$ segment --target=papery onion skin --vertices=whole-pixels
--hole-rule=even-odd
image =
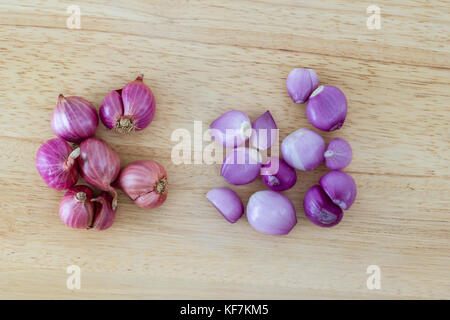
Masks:
[[[324,154],[326,146],[325,142],[321,136],[312,130],[302,128],[288,135],[283,141],[281,147],[281,151],[284,159],[290,166],[299,170],[308,171],[312,170],[317,167],[320,163],[324,161]]]
[[[306,217],[313,223],[318,226],[323,227],[331,227],[337,225],[341,220],[343,216],[343,212],[341,208],[333,203],[319,185],[315,185],[309,189],[306,193],[304,198],[303,205]]]
[[[337,87],[327,85],[318,87],[311,95],[308,100],[306,110],[306,114],[309,121],[314,127],[324,131],[333,131],[341,128],[345,120],[347,112],[347,101],[343,92]]]
[[[250,137],[252,133],[252,127],[251,122],[249,118],[244,112],[237,110],[231,110],[219,116],[216,120],[211,123],[210,128],[210,133],[213,139],[219,144],[227,148],[233,148],[238,147],[244,144]]]
[[[247,184],[253,181],[257,178],[260,173],[261,163],[261,155],[257,150],[244,147],[241,147],[234,149],[228,153],[222,165],[221,172],[221,176],[224,177],[227,182],[233,185],[240,185]]]
[[[313,91],[317,88],[319,83],[319,79],[317,75],[314,70],[310,69],[294,68],[289,74],[287,78],[286,83],[287,90],[290,96],[294,103],[300,104],[306,102],[309,97]]]
[[[250,142],[253,147],[261,150],[265,150],[269,148],[277,141],[278,137],[278,129],[276,123],[268,109],[266,112],[254,121],[252,125],[253,129],[251,137]]]
[[[228,222],[233,223],[240,219],[244,211],[244,207],[242,202],[238,195],[232,190],[228,188],[223,187],[219,188],[213,188],[207,193],[206,197],[223,216]]]
[[[71,142],[77,143],[87,138],[92,137],[95,133],[99,123],[97,111],[91,103],[83,98],[75,96],[64,97],[61,93],[58,98],[58,101],[52,115],[51,122],[51,127],[54,133],[59,137]]]
[[[104,99],[99,110],[100,118],[105,126],[109,129],[113,129],[120,133],[126,133],[145,129],[152,121],[154,117],[156,106],[155,98],[150,88],[143,83],[143,75],[140,75],[133,81],[125,85],[122,89],[111,91]]]
[[[69,144],[62,138],[55,138],[49,140],[39,147],[36,156],[36,167],[39,173],[47,185],[52,188],[58,190],[66,190],[75,184],[78,180],[78,165],[76,159],[79,155],[79,149],[72,150]]]
[[[121,90],[113,90],[105,97],[100,107],[99,111],[99,115],[102,122],[108,129],[116,129],[120,131],[120,119],[122,119],[124,111],[123,110],[123,104],[121,94]]]
[[[117,153],[104,141],[98,138],[90,138],[85,140],[79,145],[81,153],[78,159],[81,175],[88,183],[97,188],[104,191],[110,191],[113,195],[113,207],[115,210],[117,203],[117,193],[111,185],[116,179],[118,177],[120,170],[120,159]]]
[[[269,190],[265,190],[263,191],[259,191],[253,194],[248,201],[246,215],[251,226],[256,230],[262,233],[272,235],[287,235],[297,223],[295,209],[291,201],[285,196],[275,191]]]
[[[320,186],[333,202],[344,210],[348,210],[354,202],[357,194],[356,184],[353,178],[348,174],[342,171],[335,170],[329,172],[323,176],[319,181]]]
[[[167,174],[163,166],[157,162],[152,160],[143,160],[133,162],[128,165],[121,171],[118,182],[122,190],[134,201],[136,205],[142,208],[149,209],[156,208],[162,205],[166,200],[168,193],[168,185]]]
[[[339,170],[344,168],[348,166],[352,159],[352,149],[350,145],[346,140],[339,138],[333,138],[330,142],[324,154],[325,161],[326,165],[329,169],[335,170]]]
[[[98,197],[91,200],[91,201],[96,203],[96,207],[94,221],[91,227],[100,230],[105,230],[111,227],[114,222],[117,211],[117,206],[114,210],[112,207],[113,202],[113,198],[110,194],[106,192],[102,192]]]
[[[84,185],[78,185],[70,188],[65,194],[61,200],[59,208],[59,216],[62,222],[69,227],[80,229],[88,229],[91,227],[95,211],[95,205],[91,201],[93,194],[92,189]]]
[[[282,191],[287,190],[293,187],[296,183],[297,177],[295,169],[290,166],[282,159],[275,157],[270,157],[266,162],[261,168],[261,176],[263,181],[266,186],[275,191]]]

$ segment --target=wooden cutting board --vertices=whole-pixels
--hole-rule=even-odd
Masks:
[[[449,91],[450,80],[449,1],[374,1],[380,8],[380,29],[368,29],[367,1],[232,0],[228,1],[76,1],[81,13],[79,29],[71,29],[77,22],[68,1],[1,1],[0,6],[1,151],[0,156],[0,298],[95,298],[227,298],[231,299],[356,298],[450,298],[450,168]],[[357,180],[358,198],[339,226],[327,230],[316,227],[306,219],[301,205],[304,194],[327,170],[324,165],[311,172],[298,172],[297,186],[285,193],[295,204],[299,223],[287,237],[272,237],[255,232],[244,217],[234,225],[227,223],[204,197],[209,188],[228,185],[220,176],[220,165],[193,164],[175,165],[171,160],[172,132],[183,127],[193,134],[195,121],[203,122],[203,132],[219,114],[232,109],[244,110],[253,119],[269,109],[278,124],[282,138],[300,127],[312,128],[305,116],[305,106],[292,103],[285,89],[285,77],[293,67],[314,68],[323,84],[337,85],[345,92],[349,103],[348,117],[342,130],[322,134],[326,141],[338,136],[350,141],[355,155],[347,171]],[[158,108],[153,122],[145,131],[121,137],[100,126],[97,135],[108,142],[120,155],[123,166],[137,159],[153,159],[165,165],[169,175],[169,197],[163,207],[149,211],[138,208],[121,192],[115,225],[105,232],[71,230],[63,225],[57,216],[59,200],[64,193],[47,188],[35,169],[35,154],[41,143],[53,137],[49,119],[59,93],[84,96],[98,108],[105,95],[141,74],[155,93]],[[81,269],[81,289],[67,288],[67,268],[73,264]],[[251,194],[266,187],[258,180],[246,186],[234,187],[246,204]],[[380,289],[374,289],[372,279],[379,275]]]

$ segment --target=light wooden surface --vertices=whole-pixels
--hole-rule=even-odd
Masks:
[[[450,171],[449,167],[450,1],[373,1],[381,7],[381,30],[369,30],[366,26],[368,1],[229,0],[179,1],[75,1],[81,8],[81,30],[71,30],[66,27],[68,1],[1,1],[0,6],[0,121],[1,125],[0,182],[0,298],[67,298],[82,299],[115,298],[229,298],[233,299],[354,298],[373,299],[388,298],[450,298]],[[323,135],[328,142],[332,137],[345,137],[354,149],[354,160],[346,170],[355,178],[358,188],[357,200],[340,225],[329,230],[316,227],[305,218],[301,204],[305,191],[327,171],[323,165],[313,172],[299,172],[297,185],[286,193],[295,204],[299,224],[287,237],[262,236],[251,228],[245,217],[233,225],[226,222],[204,197],[209,188],[227,185],[219,175],[220,165],[174,165],[171,161],[171,131],[181,127],[193,132],[194,120],[204,121],[204,129],[220,114],[231,109],[242,109],[254,119],[269,108],[280,127],[282,137],[301,127],[311,128],[302,105],[293,105],[285,89],[285,78],[292,67],[315,68],[322,83],[340,87],[348,97],[349,113],[343,129]],[[53,137],[49,118],[59,93],[84,96],[98,108],[105,94],[131,80],[141,72],[158,99],[155,119],[147,130],[128,136],[117,136],[100,125],[97,135],[107,141],[120,155],[123,164],[149,158],[163,163],[169,174],[169,198],[163,207],[152,211],[140,210],[121,193],[119,212],[114,226],[106,232],[69,230],[57,218],[58,202],[63,193],[47,188],[35,169],[35,154],[40,144]],[[77,264],[81,269],[81,291],[66,288],[66,267]],[[369,290],[366,286],[368,265],[378,265],[381,270],[381,290]],[[235,188],[246,204],[251,193],[265,188],[260,180]]]

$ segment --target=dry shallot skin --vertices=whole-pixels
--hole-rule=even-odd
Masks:
[[[59,216],[63,223],[69,227],[80,229],[88,229],[91,227],[95,211],[95,205],[91,200],[94,192],[88,186],[82,185],[78,185],[70,188],[65,194],[61,200],[59,208]]]
[[[109,129],[114,129],[119,132],[121,132],[120,121],[123,115],[123,106],[121,94],[121,90],[113,90],[105,97],[103,101],[99,110],[100,119],[105,126]]]
[[[149,160],[133,161],[121,171],[118,181],[120,188],[134,201],[136,205],[142,208],[149,209],[156,208],[162,205],[166,200],[168,192],[168,187],[167,174],[162,165],[155,161]]]
[[[96,208],[94,220],[92,227],[98,230],[103,230],[107,229],[113,225],[117,211],[117,207],[114,209],[112,208],[113,198],[110,194],[106,192],[102,192],[98,197],[91,200],[91,201],[96,203]]]
[[[65,97],[61,93],[58,98],[58,101],[52,114],[51,123],[51,127],[54,133],[59,137],[71,142],[77,143],[94,135],[98,126],[98,118],[97,111],[91,103],[82,97],[74,96]]]
[[[116,179],[120,171],[120,159],[117,153],[109,147],[107,143],[101,139],[97,138],[90,138],[83,141],[79,146],[81,152],[78,161],[82,177],[91,185],[103,191],[110,191],[113,195],[113,208],[116,208],[117,204],[117,193],[111,185]]]
[[[113,90],[104,99],[99,110],[100,118],[104,125],[109,129],[113,129],[117,132],[122,133],[127,133],[144,129],[150,124],[153,119],[155,111],[155,98],[150,88],[143,83],[143,75],[140,75],[133,81],[129,83],[119,90]]]

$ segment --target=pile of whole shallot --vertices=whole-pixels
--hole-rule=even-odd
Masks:
[[[51,127],[57,138],[48,140],[38,149],[36,157],[36,166],[39,173],[48,186],[57,190],[67,190],[60,203],[59,215],[64,224],[72,228],[85,229],[94,228],[100,230],[108,229],[113,224],[117,211],[117,188],[123,190],[137,206],[148,209],[155,208],[163,204],[166,199],[168,191],[167,176],[165,169],[155,161],[149,160],[135,161],[122,169],[118,154],[102,139],[94,137],[99,123],[99,119],[96,108],[86,99],[76,96],[65,97],[61,94],[52,115]],[[150,88],[143,83],[142,75],[121,89],[111,91],[104,99],[99,109],[100,118],[106,128],[122,133],[145,129],[153,119],[155,111],[155,98]],[[79,173],[89,185],[77,185]],[[94,192],[93,188],[100,190]]]
[[[278,128],[270,112],[266,112],[252,123],[243,111],[233,110],[224,113],[210,125],[211,135],[216,142],[227,148],[234,148],[225,157],[221,170],[221,175],[229,184],[236,185],[248,184],[260,176],[265,184],[270,190],[259,191],[250,196],[246,210],[247,219],[253,228],[265,234],[276,235],[284,235],[289,233],[297,223],[296,213],[292,201],[280,192],[289,189],[295,185],[297,178],[295,169],[305,171],[313,170],[324,161],[327,167],[331,170],[320,179],[318,184],[311,187],[306,193],[303,200],[303,206],[306,217],[313,223],[321,227],[331,227],[337,225],[343,217],[343,211],[350,208],[356,197],[356,185],[354,179],[348,174],[340,170],[348,166],[352,158],[352,150],[348,142],[340,138],[331,139],[327,147],[323,138],[318,133],[302,127],[284,138],[281,144],[281,152],[283,159],[272,156],[263,162],[261,152],[271,147],[278,138]],[[319,85],[318,75],[311,69],[293,69],[288,75],[286,83],[288,93],[296,104],[306,103],[306,114],[309,121],[315,128],[325,131],[333,131],[342,127],[347,113],[347,100],[342,91],[336,87],[328,85]],[[244,213],[244,206],[239,196],[231,188],[222,187],[210,190],[205,196],[230,223],[236,222]],[[249,147],[244,146],[249,139]]]

